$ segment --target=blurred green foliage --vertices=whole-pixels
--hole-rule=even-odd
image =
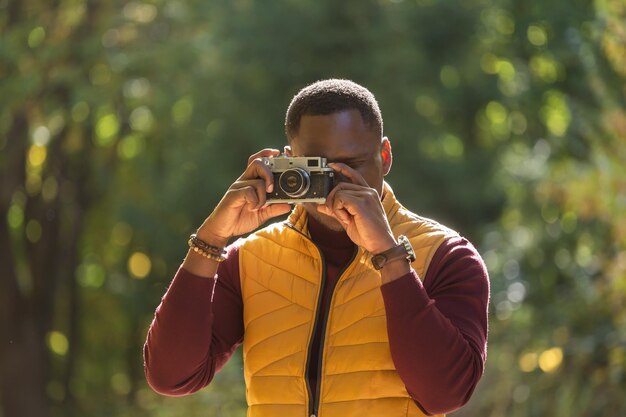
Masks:
[[[191,1],[0,0],[0,169],[2,349],[2,416],[106,416],[245,415],[245,405],[240,356],[233,359],[207,389],[191,397],[171,399],[153,394],[143,379],[141,347],[155,308],[186,251],[186,236],[195,230],[243,168],[248,156],[261,148],[284,146],[283,119],[288,101],[303,86],[320,78],[347,77],[370,88],[379,100],[395,158],[388,180],[408,208],[447,224],[469,237],[481,251],[490,271],[492,287],[490,346],[486,374],[469,404],[457,416],[626,416],[626,66],[626,4],[621,0],[557,0],[549,2],[512,0],[320,1]]]

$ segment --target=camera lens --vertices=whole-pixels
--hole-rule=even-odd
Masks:
[[[282,191],[290,197],[298,198],[305,194],[308,190],[310,185],[310,178],[308,172],[300,168],[294,168],[286,171],[281,174],[279,180],[279,185]]]

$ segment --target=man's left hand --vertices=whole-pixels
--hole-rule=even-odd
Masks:
[[[343,163],[329,163],[328,165],[336,172],[347,178],[352,182],[340,182],[329,194],[325,203],[317,206],[318,212],[336,218],[344,228],[352,241],[372,254],[378,254],[396,245],[394,238],[381,202],[381,198],[376,190],[370,187],[360,173]]]

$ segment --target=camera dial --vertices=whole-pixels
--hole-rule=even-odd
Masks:
[[[308,172],[301,168],[293,168],[285,171],[280,175],[279,181],[279,185],[282,191],[290,197],[297,198],[306,194],[309,189],[310,183],[310,177]]]

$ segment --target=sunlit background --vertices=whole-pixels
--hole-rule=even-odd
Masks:
[[[147,387],[142,371],[142,345],[156,306],[185,254],[187,236],[197,228],[243,169],[248,156],[264,147],[284,146],[283,117],[291,96],[308,83],[328,77],[350,78],[368,87],[378,98],[395,156],[389,180],[399,198],[411,210],[443,222],[470,238],[482,253],[491,275],[492,294],[489,351],[485,374],[471,401],[454,416],[610,416],[626,416],[626,3],[622,0],[395,0],[306,1],[200,0],[103,1],[87,0],[0,0],[0,417],[95,416],[245,416],[241,356],[237,355],[206,390],[187,398],[161,398]]]

